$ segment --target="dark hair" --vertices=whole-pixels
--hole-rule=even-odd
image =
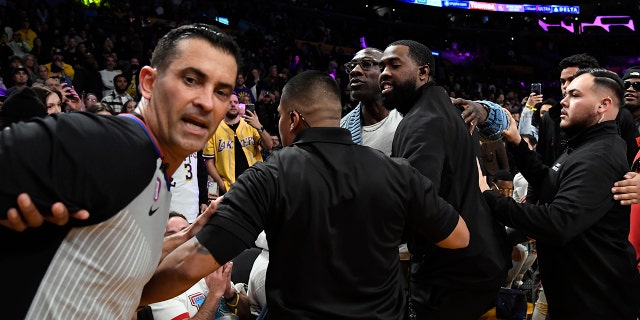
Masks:
[[[98,102],[88,106],[86,106],[86,112],[96,114],[100,112],[105,111],[109,112],[111,115],[115,115],[115,112],[112,107],[107,104]]]
[[[8,59],[9,63],[16,61],[20,61],[22,64],[23,60],[22,57],[15,55],[13,56],[12,56]]]
[[[293,77],[288,81],[283,90],[282,96],[290,102],[297,104],[307,104],[311,101],[319,101],[329,99],[340,101],[340,90],[338,85],[334,79],[324,72],[309,70],[310,71],[305,71]]]
[[[378,57],[373,59],[379,62],[381,57],[383,53],[383,51],[377,48],[372,47],[368,47],[357,51],[359,52],[363,52],[363,53],[368,55]]]
[[[575,75],[574,79],[583,74],[589,73],[594,76],[594,82],[595,86],[600,87],[605,87],[613,92],[617,101],[613,101],[615,102],[619,108],[621,106],[624,100],[624,87],[622,79],[616,73],[606,69],[600,68],[586,68],[578,70]]]
[[[494,174],[493,178],[493,182],[502,181],[513,181],[513,175],[507,170],[499,170]]]
[[[580,69],[587,68],[598,68],[599,64],[597,60],[592,56],[585,53],[581,53],[583,54],[578,54],[566,57],[560,61],[558,66],[560,71],[564,69],[572,67],[576,67]]]
[[[44,86],[34,86],[30,88],[34,91],[34,92],[38,98],[45,106],[47,105],[46,101],[48,97],[51,93],[55,93],[60,99],[62,102],[62,95],[60,91]]]
[[[121,113],[127,113],[126,107],[129,103],[133,103],[134,105],[134,110],[136,106],[137,108],[137,104],[138,102],[134,100],[128,100],[123,106],[122,111],[121,109]]]
[[[534,135],[528,134],[522,134],[521,137],[529,139],[529,143],[532,145],[537,145],[538,142]]]
[[[535,110],[533,114],[532,121],[532,125],[536,126],[537,128],[540,124],[542,115],[541,114],[541,109],[542,105],[548,104],[552,106],[553,106],[557,103],[555,99],[553,98],[549,98],[535,105]]]
[[[393,46],[401,45],[409,47],[409,55],[419,66],[425,65],[429,65],[429,75],[433,75],[435,70],[435,63],[433,55],[430,49],[424,45],[416,41],[412,40],[397,40],[388,45]]]
[[[169,214],[168,220],[169,219],[173,217],[178,217],[182,218],[187,221],[189,220],[184,216],[185,215],[179,213],[175,211],[171,211]]]
[[[238,45],[229,37],[212,26],[205,24],[198,23],[196,24],[184,25],[171,30],[159,40],[152,54],[151,65],[159,70],[164,71],[169,64],[175,59],[178,53],[176,49],[180,41],[186,39],[200,39],[207,40],[213,46],[222,50],[223,52],[228,53],[234,57],[239,69],[242,61]]]
[[[118,78],[124,78],[128,83],[127,77],[123,74],[122,73],[120,74],[115,75],[113,79],[113,83],[115,84],[115,82],[116,82]]]

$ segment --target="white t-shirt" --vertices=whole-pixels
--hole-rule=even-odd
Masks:
[[[154,303],[150,305],[153,313],[154,319],[171,319],[188,312],[189,317],[193,317],[199,310],[205,300],[209,290],[204,279],[201,279],[200,281],[183,293],[171,299],[160,302]]]
[[[247,294],[251,303],[251,313],[255,315],[259,315],[263,307],[267,304],[266,299],[265,285],[266,283],[266,275],[269,262],[269,254],[268,245],[265,232],[262,231],[255,242],[256,246],[263,249],[262,251],[254,261],[254,263],[250,272]]]
[[[122,71],[120,70],[115,70],[111,71],[104,69],[99,71],[102,81],[103,87],[102,96],[105,97],[111,93],[114,89],[114,84],[113,80],[115,76],[122,73]]]
[[[520,199],[523,197],[527,195],[528,183],[521,173],[517,173],[514,177],[513,182],[514,187],[514,191],[512,195],[512,197],[516,202],[520,203]]]
[[[379,150],[389,156],[391,155],[393,138],[397,127],[403,117],[395,108],[389,112],[387,117],[378,123],[368,126],[362,126],[362,144]]]
[[[183,293],[171,299],[151,304],[150,305],[155,320],[189,319],[194,317],[198,312],[204,303],[209,292],[209,289],[204,279],[201,280]],[[224,299],[220,299],[216,312],[213,319],[221,319],[230,315],[230,311]]]

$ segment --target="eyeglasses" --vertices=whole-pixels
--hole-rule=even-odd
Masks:
[[[290,112],[290,117],[293,118],[293,114],[294,112],[298,114],[298,115],[306,126],[308,128],[310,128],[310,126],[308,122],[306,120],[302,114],[302,113],[297,110],[295,110]]]
[[[374,67],[379,67],[379,63],[373,60],[369,59],[361,59],[359,60],[355,60],[345,63],[344,66],[347,73],[349,73],[355,69],[358,65],[363,69],[361,70],[367,71],[373,68]]]
[[[97,102],[97,99],[95,98],[87,98],[87,101],[92,102]]]
[[[505,196],[511,196],[513,193],[513,188],[502,188],[498,187],[494,182],[493,185],[492,189],[497,192]]]
[[[625,90],[629,89],[631,86],[636,91],[640,91],[640,82],[638,82],[624,81],[624,86]]]

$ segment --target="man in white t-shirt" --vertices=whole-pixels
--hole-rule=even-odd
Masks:
[[[381,151],[387,155],[391,155],[391,147],[395,131],[399,123],[402,119],[402,115],[395,109],[389,111],[382,105],[381,92],[378,81],[380,70],[378,65],[383,52],[375,48],[365,48],[356,53],[352,60],[344,65],[349,75],[349,85],[352,99],[360,101],[358,105],[348,114],[341,119],[340,126],[351,131],[353,141],[358,144],[372,147]]]
[[[105,69],[99,71],[102,81],[103,86],[102,97],[106,97],[112,92],[113,92],[115,87],[114,80],[115,76],[123,72],[120,70],[116,70],[116,63],[114,58],[108,55],[105,59]]]

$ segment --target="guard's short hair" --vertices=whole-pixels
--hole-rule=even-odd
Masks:
[[[171,211],[169,214],[168,220],[169,219],[173,217],[178,217],[182,218],[187,221],[189,220],[184,216],[185,215],[179,213],[175,211]]]
[[[320,101],[335,100],[340,102],[340,90],[338,85],[334,79],[326,73],[314,70],[310,70],[301,73],[291,78],[284,87],[281,100],[285,100],[300,105],[309,104],[314,101]]]
[[[432,53],[430,49],[424,45],[416,41],[412,40],[397,40],[388,45],[393,46],[401,45],[409,47],[409,55],[419,66],[425,65],[429,65],[429,75],[433,75],[435,70],[435,61]]]
[[[625,93],[623,82],[617,73],[606,69],[600,68],[585,68],[578,70],[575,75],[574,79],[581,75],[588,73],[594,76],[594,82],[595,86],[604,87],[613,91],[615,98],[614,103],[619,107],[621,106],[624,100],[624,91]]]
[[[98,102],[97,102],[86,107],[86,112],[96,114],[105,111],[111,114],[112,115],[116,115],[116,113],[111,106],[106,103]]]
[[[382,56],[383,52],[383,51],[377,48],[373,47],[368,47],[358,51],[359,54],[359,52],[363,52],[366,54],[374,55],[380,57]],[[378,57],[377,61],[381,60]]]
[[[160,39],[157,44],[152,55],[151,66],[163,71],[176,57],[178,53],[176,49],[180,41],[186,39],[202,39],[208,41],[212,46],[232,55],[235,59],[239,70],[242,61],[239,47],[229,36],[219,31],[214,26],[200,23],[181,26],[171,30]]]

